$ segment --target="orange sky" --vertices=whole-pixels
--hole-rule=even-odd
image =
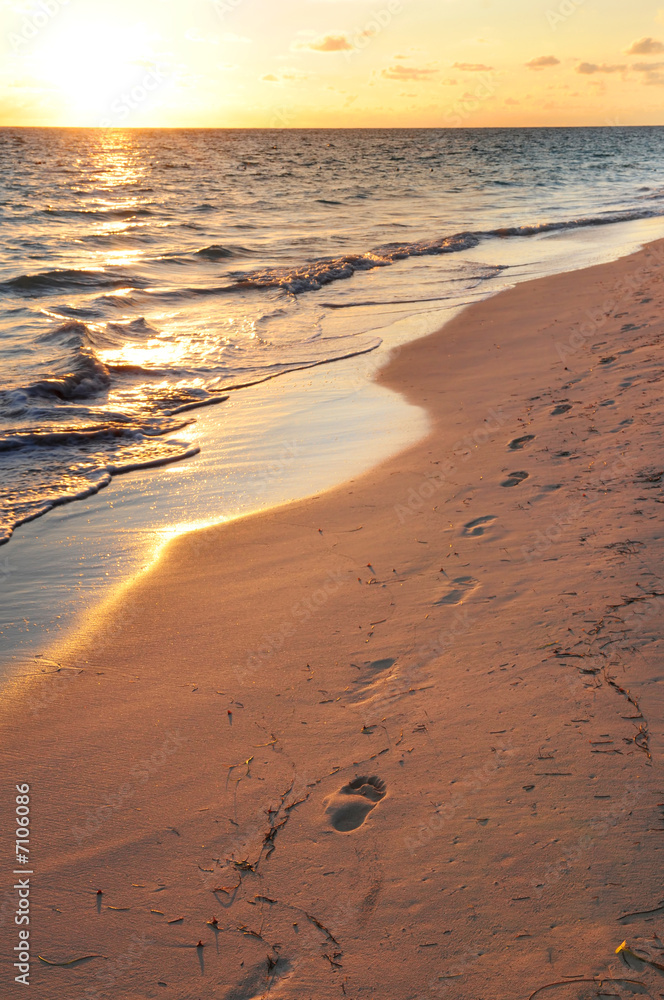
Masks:
[[[443,126],[664,124],[664,8],[643,0],[423,0],[0,0],[0,124],[9,125],[317,127],[322,126]]]

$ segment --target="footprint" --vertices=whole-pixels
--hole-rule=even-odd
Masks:
[[[464,527],[462,534],[466,537],[478,537],[484,535],[485,531],[485,527],[497,518],[494,516],[484,516],[467,523]]]
[[[477,589],[478,583],[473,577],[459,577],[452,581],[456,586],[441,599],[435,602],[435,606],[446,605],[459,605],[473,591]]]
[[[332,827],[339,832],[347,833],[358,828],[364,823],[368,815],[385,796],[386,792],[386,783],[376,776],[361,776],[355,778],[323,802],[326,807],[325,812]]]
[[[527,479],[529,478],[529,474],[524,471],[518,471],[510,473],[508,479],[502,482],[501,486],[506,488],[515,487],[519,485]]]
[[[551,413],[552,416],[562,415],[572,409],[572,404],[563,403],[555,407]]]
[[[353,683],[347,695],[352,703],[361,705],[384,693],[386,683],[390,681],[394,673],[392,669],[397,662],[397,658],[385,658],[377,660],[366,661],[361,665],[352,662],[351,666],[359,672]]]
[[[365,664],[367,670],[373,673],[383,672],[389,670],[396,662],[396,658],[383,658],[385,659],[376,660]]]
[[[599,363],[602,365],[606,365],[616,361],[616,356],[609,356],[602,358]]]
[[[535,439],[536,435],[527,435],[517,438],[511,441],[508,446],[509,450],[521,450],[525,447],[532,441]]]

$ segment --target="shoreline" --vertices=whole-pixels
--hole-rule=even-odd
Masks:
[[[607,231],[568,231],[566,235],[536,239],[537,249],[533,254],[532,239],[511,239],[501,252],[510,263],[502,277],[482,285],[460,301],[440,301],[433,312],[388,314],[376,331],[385,341],[378,358],[368,362],[335,362],[308,379],[285,375],[278,391],[255,390],[223,405],[222,411],[204,409],[191,430],[191,444],[203,450],[198,458],[146,473],[130,473],[125,482],[117,477],[101,496],[62,507],[20,530],[0,557],[0,600],[6,612],[0,631],[0,673],[5,676],[80,627],[82,619],[115,588],[153,562],[153,550],[178,531],[227,520],[251,510],[265,510],[321,492],[376,465],[375,442],[380,439],[380,458],[394,454],[419,435],[422,422],[396,394],[382,399],[371,372],[391,348],[436,331],[460,308],[468,308],[475,296],[500,294],[501,286],[621,257],[660,235],[657,219],[644,224],[618,224],[607,245]],[[417,283],[421,265],[394,270],[403,292],[408,275]],[[491,263],[481,247],[470,255],[480,263]],[[361,309],[347,321],[362,327],[366,321]],[[267,407],[269,418],[256,423],[255,411]]]
[[[63,665],[36,682],[16,681],[2,715],[7,753],[2,788],[27,780],[37,792],[40,897],[34,907],[34,951],[55,961],[95,952],[108,957],[65,969],[31,966],[40,997],[79,996],[198,996],[201,984],[226,996],[331,996],[369,992],[381,981],[386,997],[493,997],[497,981],[506,1000],[572,975],[637,978],[613,953],[622,940],[646,954],[649,911],[657,907],[657,792],[664,730],[656,681],[660,580],[651,568],[662,557],[655,505],[664,413],[658,392],[663,241],[611,263],[528,282],[471,306],[435,334],[406,344],[378,379],[428,411],[431,433],[412,447],[323,495],[176,538],[153,568],[92,616],[88,633],[55,654]],[[144,943],[128,967],[118,971],[132,935]],[[118,970],[105,986],[103,960]]]

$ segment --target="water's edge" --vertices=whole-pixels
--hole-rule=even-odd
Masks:
[[[147,565],[168,537],[319,494],[367,471],[427,435],[427,415],[373,381],[395,347],[434,333],[465,307],[521,282],[549,274],[569,272],[629,255],[664,235],[664,223],[655,231],[651,221],[649,231],[614,233],[614,244],[579,248],[574,258],[566,241],[562,254],[538,268],[510,265],[495,284],[487,283],[472,299],[392,325],[384,346],[372,355],[331,363],[313,374],[287,374],[274,383],[239,392],[231,409],[222,415],[210,412],[199,414],[194,446],[204,451],[183,466],[131,474],[121,482],[114,480],[103,496],[73,503],[67,511],[54,511],[41,521],[19,529],[0,562],[0,592],[12,590],[13,624],[0,630],[0,661],[6,674],[58,641],[97,603]],[[261,441],[256,428],[269,429]]]

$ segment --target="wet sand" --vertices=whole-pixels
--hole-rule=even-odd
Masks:
[[[662,973],[614,951],[625,938],[635,953],[664,964],[656,932],[661,925],[662,741],[662,432],[663,242],[614,263],[532,282],[471,307],[436,334],[402,348],[380,376],[383,383],[429,411],[429,437],[356,480],[316,498],[176,538],[154,566],[96,613],[76,638],[13,687],[3,707],[2,813],[10,817],[15,783],[31,784],[32,986],[38,998],[297,998],[377,995],[398,1000],[447,997],[468,1000],[524,999],[550,983],[604,978],[606,994],[627,995],[632,979],[657,996]],[[15,894],[8,881],[1,908],[2,978],[12,988]],[[544,996],[597,996],[596,983],[553,985]]]

